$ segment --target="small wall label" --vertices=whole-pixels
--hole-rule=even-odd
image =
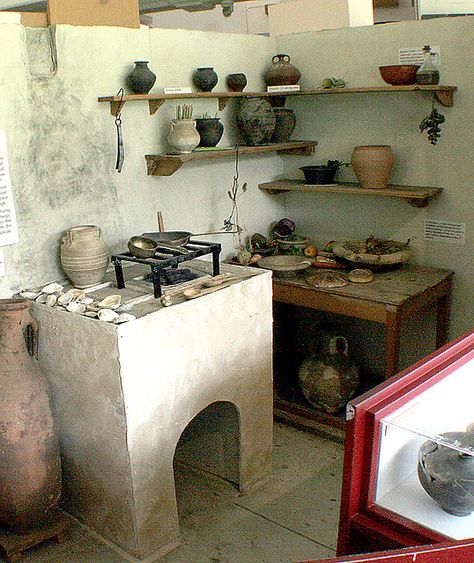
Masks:
[[[424,238],[427,240],[465,245],[465,223],[458,223],[434,220],[426,220],[424,227]]]

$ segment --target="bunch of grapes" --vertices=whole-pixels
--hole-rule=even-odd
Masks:
[[[445,120],[444,116],[438,112],[436,108],[433,108],[431,112],[427,117],[423,119],[419,126],[421,134],[426,130],[431,144],[436,145],[439,138],[441,129],[440,126]]]

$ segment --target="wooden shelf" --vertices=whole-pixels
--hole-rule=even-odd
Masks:
[[[267,191],[273,194],[295,191],[301,192],[330,193],[337,193],[349,195],[364,196],[376,196],[398,198],[404,199],[413,206],[418,207],[426,207],[431,199],[435,198],[443,191],[442,188],[413,186],[390,185],[386,188],[382,189],[364,189],[358,183],[346,182],[336,184],[320,185],[307,184],[302,180],[280,180],[271,182],[263,183],[258,185],[259,189]]]
[[[280,92],[276,93],[258,92],[197,92],[189,94],[135,94],[122,96],[115,96],[99,97],[97,101],[110,103],[111,113],[115,116],[120,112],[126,102],[135,101],[147,101],[149,105],[149,111],[151,115],[155,114],[165,101],[169,100],[192,99],[218,99],[219,108],[221,112],[232,98],[253,97],[279,97],[348,94],[411,92],[432,92],[438,101],[444,106],[452,107],[454,102],[453,95],[457,88],[456,86],[432,85],[414,85],[406,86],[379,86],[348,88],[327,88],[309,89],[296,92]]]
[[[238,152],[236,148],[224,149],[200,150],[198,149],[189,154],[168,154],[146,155],[147,167],[147,171],[148,175],[161,176],[170,176],[175,172],[186,162],[200,160],[214,159],[234,156],[238,153],[239,155],[255,154],[275,152],[282,155],[296,155],[311,156],[314,152],[318,141],[291,141],[284,143],[273,143],[265,145],[253,146],[238,146]]]

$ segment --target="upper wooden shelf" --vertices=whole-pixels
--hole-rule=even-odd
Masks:
[[[364,189],[358,183],[346,182],[342,182],[337,184],[317,185],[307,184],[302,180],[281,180],[264,183],[258,185],[259,189],[267,191],[270,193],[281,193],[295,191],[301,192],[334,193],[362,196],[378,196],[404,199],[414,207],[426,207],[431,199],[438,196],[442,192],[442,188],[390,185],[386,188],[382,189]]]
[[[180,168],[182,164],[189,161],[213,159],[234,156],[238,153],[239,155],[275,152],[284,155],[296,155],[311,156],[314,152],[318,141],[291,141],[283,143],[272,143],[264,145],[254,146],[239,146],[238,148],[220,149],[218,148],[209,150],[201,149],[197,149],[189,154],[162,154],[146,155],[148,175],[163,176],[170,176]]]
[[[386,92],[390,93],[399,92],[433,92],[435,97],[443,106],[453,107],[453,93],[457,90],[457,86],[431,85],[414,85],[406,86],[382,86],[347,88],[310,89],[297,92],[280,92],[276,93],[260,92],[199,92],[188,94],[136,94],[121,96],[98,97],[98,102],[110,102],[111,113],[116,116],[121,110],[124,104],[131,101],[148,101],[150,114],[153,115],[163,105],[166,100],[172,100],[204,98],[219,99],[219,110],[223,110],[229,101],[234,98],[251,97],[277,97],[346,94],[357,94]]]

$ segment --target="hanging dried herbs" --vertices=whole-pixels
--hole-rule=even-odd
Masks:
[[[224,221],[224,225],[221,230],[237,234],[240,251],[244,249],[244,244],[242,238],[242,234],[246,226],[242,227],[240,223],[241,221],[239,210],[238,198],[247,191],[247,184],[245,183],[239,186],[239,158],[238,145],[236,148],[235,171],[231,188],[227,193],[228,196],[232,202],[231,214]]]
[[[428,136],[429,141],[432,145],[436,145],[440,136],[441,129],[440,126],[445,121],[445,117],[439,113],[437,109],[433,107],[431,113],[426,117],[422,120],[419,126],[420,132],[423,133],[426,129]]]

